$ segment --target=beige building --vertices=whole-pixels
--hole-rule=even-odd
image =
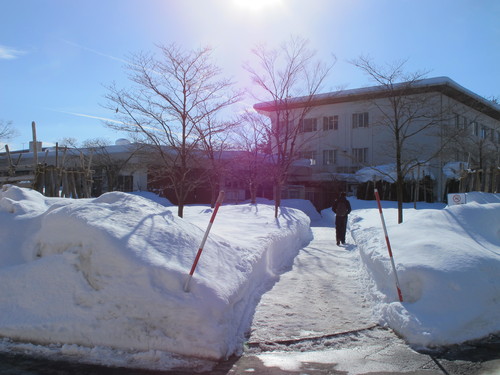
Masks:
[[[491,175],[488,180],[488,171],[498,167],[500,139],[500,107],[466,89],[447,77],[439,77],[414,82],[397,84],[391,89],[380,86],[341,91],[287,100],[287,109],[272,102],[258,103],[254,107],[257,111],[270,117],[275,127],[277,114],[294,126],[298,126],[296,167],[289,177],[290,190],[296,192],[291,196],[311,199],[321,206],[321,200],[333,191],[332,181],[344,182],[352,194],[356,193],[357,187],[368,179],[391,181],[391,166],[396,164],[396,126],[399,130],[399,141],[402,145],[401,161],[408,178],[419,179],[426,177],[432,181],[433,199],[442,200],[447,189],[447,181],[454,178],[448,173],[450,163],[457,163],[464,169],[481,170],[484,190],[493,189]],[[395,115],[395,108],[401,113]]]

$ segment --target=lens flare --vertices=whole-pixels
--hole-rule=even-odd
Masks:
[[[270,8],[274,7],[278,5],[283,1],[281,0],[233,0],[233,3],[237,6],[243,9],[254,12],[259,12],[264,10]]]

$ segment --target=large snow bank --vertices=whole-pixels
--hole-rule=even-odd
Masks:
[[[429,347],[453,344],[484,337],[491,333],[500,331],[500,321],[498,317],[500,309],[500,224],[500,203],[488,203],[498,202],[499,194],[468,193],[469,204],[448,207],[441,210],[405,210],[405,223],[396,224],[397,210],[393,208],[383,209],[404,300],[401,304],[397,297],[394,277],[390,263],[378,211],[374,209],[361,209],[351,214],[351,228],[365,266],[369,288],[375,304],[375,312],[382,322],[393,328],[414,345]]]
[[[106,347],[137,351],[162,351],[212,359],[226,357],[240,350],[258,297],[277,277],[277,273],[290,266],[297,251],[311,239],[310,220],[302,211],[282,207],[280,217],[275,220],[273,207],[265,205],[222,206],[219,211],[191,284],[191,293],[183,292],[183,283],[194,259],[212,212],[208,207],[186,207],[184,220],[176,216],[177,207],[168,207],[140,196],[117,192],[104,194],[100,198],[76,200],[44,197],[37,192],[11,186],[0,193],[0,335],[19,341],[44,344],[56,343],[89,347]]]

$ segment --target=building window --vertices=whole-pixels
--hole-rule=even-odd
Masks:
[[[352,116],[352,127],[355,128],[368,127],[369,125],[369,116],[368,112],[364,112],[362,113],[353,113]]]
[[[455,123],[456,129],[465,129],[467,124],[467,121],[465,117],[458,114],[456,114],[455,117]]]
[[[332,165],[336,164],[337,160],[337,150],[323,150],[323,165]]]
[[[323,117],[323,129],[324,131],[329,130],[338,130],[338,115],[333,115],[335,116]]]
[[[302,159],[309,159],[310,161],[310,165],[316,165],[317,157],[317,152],[315,151],[302,151],[301,153],[300,151],[299,157]]]
[[[481,130],[480,137],[483,139],[487,139],[488,135],[488,133],[489,129],[487,127],[483,126],[481,126]]]
[[[133,190],[133,176],[125,176],[119,175],[118,178],[117,185],[117,189],[118,191],[127,192],[132,192]]]
[[[289,128],[289,126],[291,122],[282,120],[283,121],[279,121],[279,125],[280,129],[285,129]]]
[[[352,155],[354,159],[357,163],[366,163],[368,160],[368,148],[353,148],[352,153]]]
[[[306,119],[300,120],[299,125],[299,131],[302,132],[309,132],[316,131],[317,129],[317,119],[315,118],[310,118]]]
[[[479,136],[479,124],[475,121],[471,122],[471,124],[472,134],[476,136]]]

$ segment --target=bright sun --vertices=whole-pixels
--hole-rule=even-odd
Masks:
[[[250,11],[257,12],[261,11],[265,9],[273,7],[277,5],[283,1],[281,0],[233,0],[234,3],[239,7]]]

